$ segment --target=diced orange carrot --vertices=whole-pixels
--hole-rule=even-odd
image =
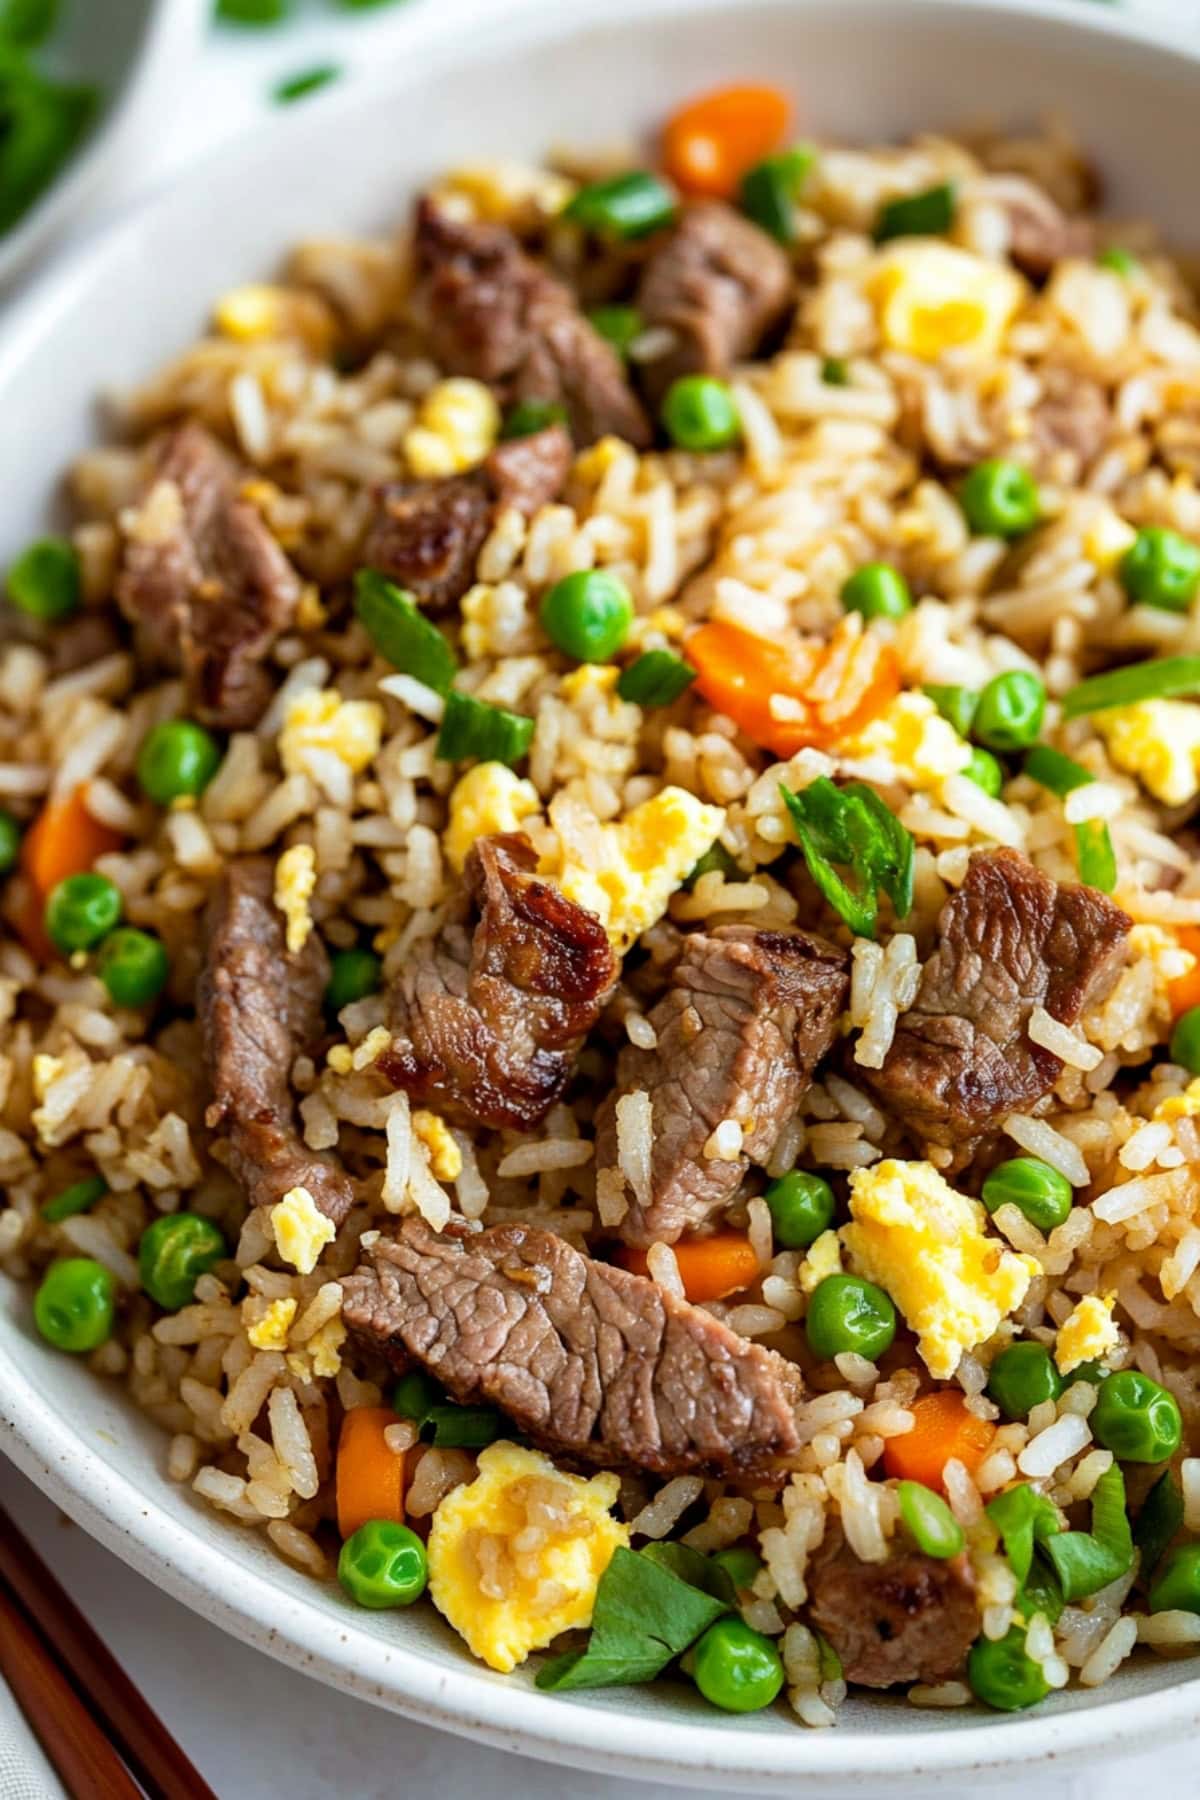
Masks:
[[[123,841],[122,834],[96,820],[85,807],[83,787],[78,787],[64,800],[47,802],[22,840],[21,863],[43,900],[58,882],[70,875],[88,870],[99,856],[118,849]]]
[[[914,1480],[939,1491],[943,1487],[945,1463],[955,1458],[972,1474],[989,1450],[996,1427],[968,1412],[962,1393],[948,1388],[927,1395],[910,1406],[916,1420],[911,1431],[885,1440],[883,1457],[886,1473],[891,1477]]]
[[[760,1272],[757,1258],[745,1233],[730,1231],[678,1243],[673,1246],[686,1297],[693,1303],[704,1303],[744,1290],[756,1280]],[[624,1267],[634,1273],[644,1275],[648,1274],[647,1253],[642,1249],[627,1247],[620,1252],[619,1260]]]
[[[1168,995],[1173,1017],[1177,1018],[1190,1009],[1200,1004],[1200,927],[1176,927],[1175,934],[1181,948],[1190,951],[1197,959],[1191,970],[1171,981],[1168,987]]]
[[[900,685],[899,668],[891,647],[863,627],[859,615],[847,615],[828,642],[805,641],[790,645],[763,638],[723,619],[700,626],[685,642],[685,655],[697,670],[696,690],[717,710],[729,716],[748,737],[784,759],[807,747],[825,748],[865,726],[896,696]]]
[[[402,1521],[404,1516],[404,1456],[391,1450],[383,1439],[385,1430],[399,1421],[391,1408],[362,1406],[348,1411],[343,1418],[338,1444],[336,1468],[336,1497],[339,1532],[344,1539],[370,1520]]]
[[[731,199],[744,173],[782,145],[790,123],[791,107],[788,98],[773,86],[741,83],[699,96],[674,114],[665,127],[662,151],[665,171],[683,193]]]

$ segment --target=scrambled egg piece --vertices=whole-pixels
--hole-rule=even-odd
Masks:
[[[888,1160],[850,1174],[850,1208],[853,1222],[840,1230],[842,1242],[854,1270],[885,1289],[918,1339],[918,1349],[931,1374],[940,1380],[952,1377],[964,1352],[991,1338],[1003,1318],[1020,1305],[1039,1266],[1033,1257],[1013,1253],[999,1239],[985,1234],[986,1214],[982,1204],[955,1191],[929,1162]]]
[[[314,1333],[305,1347],[311,1359],[312,1371],[318,1377],[332,1378],[336,1376],[341,1366],[340,1348],[347,1336],[347,1329],[339,1315],[329,1320]]]
[[[572,862],[568,854],[559,867],[548,867],[542,872],[554,877],[565,896],[599,916],[615,948],[622,952],[664,915],[670,898],[721,831],[725,816],[724,809],[705,804],[684,789],[671,786],[630,811],[621,821],[603,828],[603,850],[599,866],[591,868]]]
[[[250,1342],[256,1349],[280,1351],[286,1349],[288,1333],[297,1311],[297,1300],[293,1297],[284,1297],[271,1302],[260,1319],[248,1327],[247,1335]]]
[[[842,1272],[841,1248],[837,1231],[831,1228],[819,1235],[812,1243],[798,1270],[798,1283],[803,1293],[812,1294],[822,1281],[829,1276]]]
[[[448,862],[457,873],[461,873],[474,842],[481,837],[520,830],[521,821],[541,811],[540,797],[532,782],[519,777],[504,764],[493,761],[476,764],[459,779],[449,796],[449,820],[443,835],[443,848]]]
[[[462,1173],[463,1159],[460,1147],[442,1118],[428,1110],[418,1109],[412,1115],[412,1129],[428,1153],[430,1169],[435,1178],[441,1181],[453,1181]]]
[[[459,196],[468,203],[472,215],[479,219],[505,224],[529,219],[530,215],[552,217],[562,210],[576,192],[576,184],[565,176],[534,166],[503,160],[461,165],[447,174],[437,191],[439,196]]]
[[[1111,1293],[1103,1296],[1089,1295],[1082,1298],[1058,1330],[1055,1346],[1055,1361],[1061,1374],[1066,1375],[1087,1361],[1101,1358],[1119,1344],[1119,1333],[1112,1316],[1116,1295]]]
[[[1112,762],[1140,780],[1149,792],[1165,805],[1182,805],[1200,793],[1200,706],[1185,700],[1153,699],[1096,712],[1092,721],[1106,743]]]
[[[271,1208],[270,1222],[280,1257],[302,1274],[309,1274],[314,1269],[325,1246],[334,1240],[336,1232],[333,1222],[320,1211],[308,1190],[300,1185],[291,1190]]]
[[[1200,1112],[1200,1077],[1194,1081],[1180,1094],[1170,1096],[1162,1101],[1154,1110],[1153,1117],[1154,1122],[1173,1122],[1178,1119],[1197,1116]]]
[[[1136,530],[1106,502],[1101,502],[1094,513],[1083,537],[1084,554],[1103,573],[1111,572],[1137,538]]]
[[[364,770],[379,751],[383,725],[383,710],[377,702],[365,700],[344,700],[336,689],[309,690],[295,695],[286,710],[278,741],[281,760],[286,774],[307,773],[323,787],[322,773],[330,757],[354,775]]]
[[[1025,296],[1026,284],[1013,270],[946,243],[925,238],[909,238],[885,247],[874,259],[867,275],[866,292],[876,307],[880,332],[885,346],[924,359],[935,359],[948,350],[969,348],[983,356],[997,353],[1013,316]]]
[[[913,789],[935,786],[950,775],[963,771],[971,761],[971,749],[927,695],[912,690],[898,694],[863,730],[839,745],[839,753],[858,760],[881,755],[893,762],[903,778]]]
[[[416,423],[407,431],[402,444],[411,472],[420,477],[436,477],[459,473],[480,463],[496,443],[500,427],[500,409],[492,393],[484,384],[465,377],[454,377],[438,383],[423,400]]]
[[[316,884],[315,853],[311,845],[297,844],[283,852],[276,862],[274,880],[274,901],[287,920],[286,942],[289,953],[298,954],[303,948],[313,928],[308,904]]]
[[[437,1607],[482,1661],[495,1670],[506,1673],[565,1630],[589,1626],[598,1583],[617,1547],[628,1545],[629,1529],[610,1515],[619,1491],[619,1476],[606,1471],[589,1479],[559,1471],[546,1456],[501,1440],[480,1452],[477,1479],[452,1491],[435,1510],[428,1540],[429,1591]]]
[[[250,283],[232,289],[221,298],[214,311],[214,322],[222,334],[238,342],[250,343],[282,339],[297,339],[316,355],[328,355],[336,333],[336,324],[330,308],[317,294],[267,283]]]

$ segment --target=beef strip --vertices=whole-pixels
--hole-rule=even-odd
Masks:
[[[191,712],[205,723],[230,730],[252,726],[263,712],[274,684],[264,663],[278,634],[292,621],[301,591],[299,578],[255,507],[240,494],[237,469],[225,450],[203,427],[191,421],[175,429],[159,448],[153,484],[170,483],[176,492],[175,514],[164,504],[162,521],[147,522],[127,540],[115,590],[120,608],[135,626],[138,651],[149,661],[183,674]]]
[[[1029,425],[1035,472],[1058,481],[1078,481],[1109,443],[1112,411],[1104,388],[1096,381],[1063,365],[1047,364],[1041,369],[1043,395],[1031,410]]]
[[[393,1085],[424,1101],[434,1101],[454,1116],[496,1128],[533,1129],[563,1092],[584,1034],[593,1026],[617,973],[614,955],[600,920],[536,877],[537,856],[523,834],[486,837],[475,845],[466,864],[461,899],[437,938],[419,945],[398,975],[388,998],[393,1041],[374,1065]],[[474,904],[481,915],[472,932],[468,921]]]
[[[246,858],[226,864],[206,922],[206,943],[197,1001],[211,1096],[205,1123],[225,1139],[225,1159],[253,1205],[274,1204],[295,1186],[306,1188],[321,1211],[338,1224],[354,1201],[349,1177],[329,1158],[307,1148],[297,1128],[290,1079],[292,1064],[320,1036],[322,1000],[329,974],[328,961],[319,937],[313,932],[298,955],[287,951],[283,919],[272,900],[273,870],[268,858]]]
[[[831,1045],[848,990],[847,959],[844,951],[808,933],[763,931],[739,924],[687,936],[668,991],[649,1014],[658,1041],[653,1051],[627,1045],[619,1054],[617,1074],[621,1094],[641,1089],[651,1095],[654,1131],[648,1204],[631,1197],[619,1233],[628,1244],[670,1242],[718,1214],[736,1193],[751,1160],[764,1160],[810,1081],[815,1066]],[[705,1158],[703,1149],[715,1127],[726,1118],[739,1119],[747,1129],[742,1154],[732,1162]],[[597,1117],[597,1169],[617,1167],[616,1095],[607,1097]]]
[[[999,202],[1007,218],[1009,230],[1009,253],[1013,262],[1034,280],[1042,280],[1051,274],[1056,264],[1069,257],[1091,257],[1095,247],[1095,228],[1092,220],[1065,212],[1046,191],[1031,180],[1018,175],[1004,175],[991,178],[990,192]]]
[[[895,1550],[883,1564],[863,1563],[845,1545],[834,1555],[810,1564],[808,1618],[828,1640],[840,1659],[848,1683],[875,1688],[915,1682],[937,1683],[959,1674],[982,1625],[965,1557],[939,1561],[914,1551]]]
[[[501,225],[453,221],[427,197],[417,206],[413,314],[427,332],[433,357],[447,372],[486,381],[505,405],[518,400],[536,400],[564,405],[576,443],[584,446],[609,433],[644,448],[653,436],[640,403],[629,385],[621,358],[581,314],[571,290],[525,253],[515,236]]]
[[[458,1401],[495,1404],[524,1432],[554,1452],[600,1466],[628,1465],[668,1476],[692,1471],[727,1477],[760,1470],[798,1447],[794,1410],[803,1393],[799,1371],[777,1354],[740,1338],[721,1322],[641,1277],[590,1259],[551,1233],[521,1223],[495,1227],[473,1237],[440,1236],[416,1219],[404,1222],[395,1238],[380,1237],[357,1272],[344,1279],[343,1319],[353,1333],[402,1367],[413,1357],[430,1370]]]
[[[647,327],[671,333],[671,347],[661,355],[639,365],[639,376],[655,413],[672,381],[684,374],[701,373],[723,376],[733,364],[753,354],[787,309],[792,287],[792,271],[787,255],[769,235],[722,201],[704,200],[685,208],[676,226],[646,263],[637,292],[637,304]]]
[[[1051,1090],[1063,1067],[1059,1059],[1027,1036],[1028,1017],[1037,1005],[1069,1027],[1110,988],[1125,958],[1131,919],[1102,893],[1088,886],[1056,883],[1013,850],[1001,849],[975,853],[962,886],[948,901],[939,919],[937,947],[926,964],[914,1006],[902,1016],[883,1067],[877,1072],[857,1069],[894,1117],[921,1139],[956,1149],[956,1167],[968,1161],[980,1138],[999,1128],[1008,1113],[1026,1111]]]
[[[477,558],[501,511],[513,506],[528,519],[562,492],[571,463],[571,443],[565,431],[557,425],[498,446],[479,468],[458,476],[391,484],[381,489],[378,507],[364,544],[364,561],[410,591],[434,614],[452,610],[474,582]]]

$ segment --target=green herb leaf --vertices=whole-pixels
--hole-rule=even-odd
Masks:
[[[355,611],[379,653],[398,669],[439,694],[448,694],[457,670],[456,658],[444,635],[420,610],[412,596],[372,569],[359,569],[355,579]]]
[[[468,758],[514,764],[527,753],[534,731],[534,720],[453,690],[447,694],[445,710],[435,749],[436,758],[456,762]]]
[[[737,1590],[727,1571],[705,1554],[681,1542],[666,1540],[647,1543],[639,1554],[731,1608],[737,1604]]]
[[[669,705],[681,696],[696,678],[697,671],[683,659],[666,650],[658,649],[644,652],[630,665],[622,671],[617,684],[617,694],[623,700],[633,702],[647,708]]]
[[[337,65],[325,64],[295,74],[278,83],[273,90],[273,98],[277,103],[286,104],[306,96],[336,80],[342,72]]]
[[[1048,745],[1037,745],[1027,753],[1022,772],[1060,798],[1081,787],[1091,783],[1095,779],[1088,770],[1065,754]]]
[[[1081,882],[1106,893],[1112,893],[1117,883],[1117,866],[1115,852],[1107,823],[1102,820],[1089,820],[1076,823],[1073,828],[1076,848],[1076,858]]]
[[[1067,692],[1062,701],[1064,719],[1069,719],[1149,699],[1200,693],[1200,656],[1177,656],[1146,661],[1106,672],[1083,681]]]
[[[1184,1507],[1180,1487],[1171,1471],[1167,1469],[1152,1487],[1141,1508],[1133,1530],[1134,1543],[1140,1554],[1140,1576],[1143,1581],[1149,1581],[1163,1554],[1183,1523]]]
[[[0,0],[0,44],[26,50],[36,48],[47,40],[56,29],[60,10],[60,0]]]
[[[703,875],[717,871],[728,877],[738,874],[738,866],[735,860],[718,839],[696,862],[686,878],[683,885],[690,890]]]
[[[1133,1563],[1134,1545],[1125,1509],[1125,1478],[1115,1463],[1098,1481],[1092,1495],[1092,1531],[1088,1533],[1075,1531],[1064,1532],[1045,1543],[1045,1553],[1055,1570],[1065,1600],[1070,1603],[1091,1595],[1126,1573]]]
[[[5,54],[0,64],[0,231],[10,229],[57,176],[94,120],[98,109],[99,90],[91,86],[66,86],[47,81],[18,55]]]
[[[589,1643],[585,1649],[554,1658],[540,1669],[535,1682],[539,1689],[558,1692],[652,1681],[675,1656],[681,1655],[728,1606],[675,1574],[657,1561],[622,1547],[616,1550],[598,1586]]]
[[[86,1177],[62,1190],[48,1201],[41,1209],[41,1216],[47,1223],[57,1223],[70,1217],[89,1211],[108,1191],[108,1184],[101,1175]]]
[[[1063,1532],[1063,1522],[1058,1510],[1050,1500],[1026,1483],[1009,1489],[988,1503],[985,1512],[1000,1533],[1008,1560],[1020,1587],[1024,1587],[1032,1569],[1035,1546]]]
[[[781,791],[811,877],[825,899],[858,936],[874,937],[878,912],[877,893],[881,888],[892,901],[898,918],[906,917],[912,906],[914,839],[873,790],[862,783],[851,783],[841,789],[826,777],[820,777],[804,789],[794,793],[781,784]],[[854,885],[836,871],[835,862],[849,869]]]

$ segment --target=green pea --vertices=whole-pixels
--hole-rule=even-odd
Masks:
[[[107,1183],[100,1175],[86,1177],[62,1190],[42,1207],[41,1216],[48,1223],[58,1223],[66,1219],[89,1211],[108,1191]]]
[[[862,566],[843,583],[840,596],[845,612],[858,612],[867,620],[880,618],[897,619],[908,613],[912,606],[911,592],[903,575],[891,565],[884,562],[872,562]]]
[[[989,681],[981,692],[973,723],[974,736],[988,749],[1004,754],[1026,748],[1035,741],[1040,733],[1045,712],[1046,696],[1044,685],[1038,676],[1029,671],[1017,670],[998,675]]]
[[[602,662],[611,659],[625,641],[634,617],[633,601],[625,584],[616,575],[604,570],[580,570],[559,580],[544,596],[539,612],[543,629],[558,649],[582,662]]]
[[[35,619],[51,622],[67,617],[78,609],[81,597],[81,582],[78,556],[72,544],[64,538],[48,537],[31,544],[10,566],[7,578],[7,593],[14,605]]]
[[[1200,1005],[1186,1010],[1176,1022],[1169,1041],[1169,1054],[1171,1061],[1183,1067],[1194,1075],[1200,1075]]]
[[[1200,1615],[1200,1543],[1191,1543],[1178,1547],[1169,1553],[1161,1567],[1161,1572],[1149,1591],[1148,1602],[1151,1612],[1181,1610]]]
[[[625,356],[631,345],[644,329],[644,321],[638,309],[630,305],[613,304],[596,307],[590,310],[587,316],[594,330],[611,345],[620,355]]]
[[[1049,1352],[1036,1341],[1021,1341],[1007,1346],[992,1362],[986,1391],[1009,1420],[1023,1420],[1034,1407],[1048,1400],[1057,1400],[1063,1390],[1063,1381]]]
[[[1173,1396],[1161,1385],[1136,1370],[1128,1369],[1109,1375],[1100,1383],[1098,1398],[1089,1418],[1094,1438],[1121,1462],[1156,1463],[1167,1460],[1178,1449],[1182,1436],[1182,1421],[1179,1407]]]
[[[971,759],[962,772],[992,798],[999,798],[1005,778],[1003,767],[989,751],[976,747],[972,750]]]
[[[372,951],[359,947],[337,951],[330,960],[330,973],[324,996],[324,1004],[328,1011],[336,1014],[346,1006],[360,1000],[377,991],[380,983],[382,968],[381,958]]]
[[[1028,1220],[1040,1230],[1047,1233],[1063,1223],[1073,1207],[1073,1191],[1071,1185],[1061,1173],[1036,1157],[1023,1156],[1008,1160],[996,1166],[985,1179],[981,1192],[984,1205],[990,1213],[1007,1204],[1014,1204]]]
[[[968,1680],[974,1695],[985,1704],[998,1710],[1019,1712],[1044,1700],[1050,1690],[1041,1668],[1026,1652],[1024,1631],[1014,1625],[1002,1640],[994,1641],[981,1637],[969,1653],[967,1668]]]
[[[1096,258],[1097,265],[1124,276],[1128,277],[1140,272],[1141,264],[1126,248],[1113,245],[1101,251]]]
[[[17,820],[6,810],[0,808],[0,875],[9,872],[18,862],[22,832]]]
[[[902,1521],[920,1550],[933,1558],[944,1560],[959,1554],[965,1545],[964,1533],[950,1508],[942,1497],[926,1486],[913,1480],[901,1480],[897,1488],[897,1500]]]
[[[157,804],[165,806],[177,798],[198,796],[210,782],[221,761],[221,751],[213,737],[201,726],[187,719],[174,719],[157,724],[148,732],[139,749],[136,766],[138,780],[147,797]]]
[[[822,360],[821,371],[821,379],[824,384],[837,387],[847,387],[850,383],[850,372],[848,360],[838,357],[828,357]]]
[[[922,690],[934,703],[939,713],[952,725],[959,735],[965,738],[970,735],[979,700],[979,692],[960,686],[952,685],[928,684]]]
[[[96,1260],[84,1257],[72,1257],[55,1262],[50,1266],[36,1292],[34,1302],[35,1323],[42,1337],[56,1348],[73,1353],[83,1353],[96,1349],[111,1336],[115,1314],[115,1281],[111,1272]]]
[[[764,1566],[761,1558],[747,1546],[734,1546],[713,1553],[711,1561],[726,1573],[737,1590],[749,1590]]]
[[[970,529],[978,535],[1014,538],[1025,534],[1037,524],[1040,516],[1040,496],[1033,475],[1021,464],[998,458],[979,463],[965,478],[959,490],[959,501]]]
[[[710,1703],[726,1711],[740,1713],[760,1710],[773,1702],[783,1686],[784,1670],[778,1651],[772,1641],[733,1615],[716,1620],[700,1637],[693,1652],[693,1677],[699,1690]]]
[[[197,1280],[227,1255],[227,1248],[223,1235],[211,1221],[193,1213],[179,1212],[156,1219],[141,1236],[138,1253],[139,1271],[143,1290],[166,1311],[177,1311],[192,1301]]]
[[[103,940],[118,923],[122,912],[122,897],[114,883],[106,877],[92,872],[83,872],[66,877],[51,890],[46,903],[44,921],[46,932],[54,946],[65,956],[92,949]]]
[[[786,1249],[806,1248],[831,1225],[835,1209],[834,1194],[828,1182],[813,1172],[793,1169],[768,1186],[764,1196],[772,1218],[774,1239]]]
[[[421,1596],[427,1584],[427,1560],[425,1547],[418,1536],[407,1526],[391,1520],[372,1520],[359,1527],[342,1545],[338,1562],[338,1577],[344,1589],[358,1605],[375,1610],[409,1606]]]
[[[126,927],[111,931],[102,944],[97,963],[97,971],[114,1004],[121,1007],[134,1008],[148,1005],[156,999],[165,987],[171,969],[167,953],[159,939],[141,930]]]
[[[445,1398],[444,1391],[434,1379],[422,1371],[410,1371],[395,1384],[392,1397],[392,1408],[399,1416],[423,1422],[433,1407],[443,1402]]]
[[[555,424],[565,423],[567,414],[564,407],[559,403],[536,400],[518,401],[505,416],[500,436],[505,440],[513,440],[531,436]]]
[[[739,440],[741,433],[740,417],[729,386],[715,377],[689,374],[674,381],[668,391],[662,407],[662,421],[673,444],[681,449],[697,452],[713,451],[728,447]]]
[[[1153,526],[1141,529],[1118,565],[1118,577],[1131,602],[1174,612],[1187,612],[1200,584],[1200,546],[1169,528]]]
[[[838,1274],[826,1277],[816,1288],[811,1298],[805,1323],[807,1340],[814,1354],[822,1360],[831,1360],[839,1354],[854,1352],[873,1362],[890,1347],[896,1331],[896,1314],[892,1301],[882,1289],[856,1276]]]

